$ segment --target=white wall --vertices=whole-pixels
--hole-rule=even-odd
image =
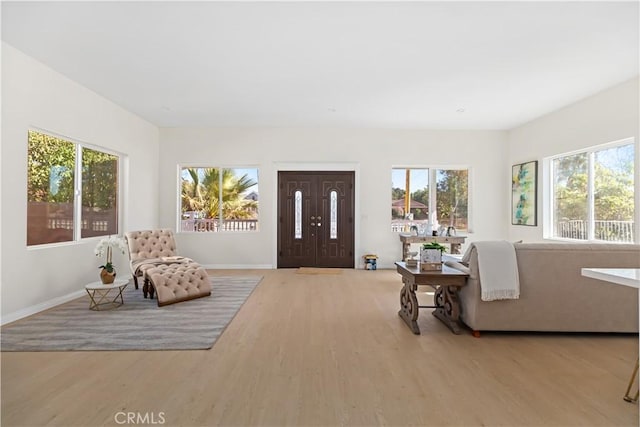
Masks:
[[[94,257],[93,251],[98,239],[94,238],[77,243],[27,249],[26,245],[27,131],[32,127],[123,153],[128,161],[122,174],[126,184],[123,229],[151,228],[158,225],[158,128],[41,64],[5,43],[2,43],[2,95],[1,196],[2,260],[1,293],[2,324],[84,292],[84,284],[98,279],[98,265],[105,260]],[[129,274],[125,256],[115,254],[116,267],[121,274]]]
[[[544,116],[508,132],[509,151],[508,156],[509,170],[511,165],[535,160],[539,161],[538,223],[536,227],[510,225],[511,221],[507,216],[510,240],[522,240],[532,242],[543,240],[542,211],[543,188],[542,165],[543,158],[631,137],[635,137],[636,145],[635,165],[636,177],[635,185],[636,191],[636,211],[635,223],[640,225],[640,199],[639,195],[640,181],[638,177],[640,169],[640,139],[639,80],[637,77],[631,80]],[[510,201],[510,188],[505,188],[509,193]]]
[[[178,165],[255,166],[259,168],[260,209],[260,231],[256,233],[181,233],[176,236],[179,252],[209,266],[226,267],[275,267],[277,171],[294,167],[307,170],[338,169],[356,170],[356,266],[360,267],[362,254],[373,252],[378,253],[380,267],[390,267],[401,257],[401,245],[396,233],[390,232],[391,170],[394,166],[418,167],[423,166],[445,167],[450,166],[466,166],[471,168],[472,199],[471,204],[474,232],[467,240],[502,239],[507,237],[506,194],[500,190],[510,178],[506,166],[506,131],[455,131],[280,128],[162,128],[160,132],[160,222],[162,226],[175,228],[177,220]]]
[[[50,69],[2,42],[2,138],[0,168],[0,236],[0,273],[2,324],[82,293],[83,284],[96,280],[100,261],[92,253],[97,239],[40,248],[26,248],[26,191],[27,129],[35,128],[123,153],[125,157],[123,231],[161,226],[175,228],[177,221],[178,164],[258,167],[260,175],[260,231],[256,233],[178,233],[177,238],[180,252],[210,266],[227,267],[274,267],[276,243],[276,179],[278,170],[356,170],[356,265],[361,266],[361,254],[372,252],[378,253],[380,267],[391,267],[400,256],[400,243],[396,234],[389,231],[390,211],[390,172],[392,167],[469,167],[471,187],[470,209],[473,232],[467,241],[501,239],[542,241],[542,211],[539,203],[539,227],[510,226],[510,165],[557,154],[629,137],[639,138],[639,82],[637,78],[509,131],[471,131],[275,128],[176,128],[160,129]],[[116,255],[116,266],[122,274],[128,273],[125,259]],[[640,161],[639,142],[636,146],[636,171]],[[636,222],[640,223],[639,207],[636,211]],[[640,206],[640,199],[636,190],[636,206]],[[636,189],[640,186],[636,173]]]

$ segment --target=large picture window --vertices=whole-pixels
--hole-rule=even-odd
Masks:
[[[391,206],[391,230],[395,232],[410,232],[412,227],[417,228],[419,233],[430,232],[429,228],[436,230],[442,227],[446,228],[453,227],[456,232],[468,231],[468,169],[393,168],[392,173]]]
[[[258,170],[254,168],[183,167],[180,172],[181,186],[181,219],[180,230],[184,232],[253,231],[258,231]]]
[[[28,134],[27,225],[27,246],[72,241],[88,237],[118,234],[119,156],[108,153],[60,138],[30,130]]]
[[[550,182],[552,199],[550,229],[545,230],[546,234],[556,238],[590,241],[635,242],[634,203],[634,161],[635,149],[633,140],[626,140],[620,143],[607,145],[588,150],[557,156],[549,159],[551,176]]]

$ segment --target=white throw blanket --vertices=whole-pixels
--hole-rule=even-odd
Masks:
[[[472,247],[476,248],[478,259],[478,266],[482,301],[488,301],[508,299],[518,299],[520,294],[519,276],[518,272],[516,254],[513,244],[507,241],[481,241],[471,243],[462,261],[467,263]]]

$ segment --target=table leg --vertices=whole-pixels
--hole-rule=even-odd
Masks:
[[[118,303],[117,302],[118,297],[120,300],[119,306],[124,304],[123,296],[123,292],[125,288],[126,290],[127,285],[124,286],[120,287],[119,290],[118,294],[113,300],[114,303]]]
[[[110,294],[115,288],[104,289],[102,290],[98,289],[86,290],[90,298],[89,310],[100,311],[113,309],[123,305],[123,292],[127,285],[125,285],[118,288],[118,292],[114,298],[109,297]]]
[[[111,302],[107,300],[107,298],[112,289],[106,289],[104,290],[94,290],[92,299],[94,304],[93,305],[93,309],[96,310],[100,310],[100,307]],[[96,298],[96,294],[98,297],[97,301]]]
[[[407,242],[403,242],[402,245],[402,261],[406,261],[408,259],[410,250],[410,246],[411,244]]]
[[[94,310],[96,309],[97,305],[97,303],[94,298],[95,291],[93,292],[91,292],[88,288],[86,291],[88,294],[90,298],[90,302],[89,309]]]
[[[150,285],[149,280],[145,273],[144,280],[144,282],[142,290],[143,290],[143,297],[146,299],[149,292]]]
[[[403,277],[403,281],[404,285],[400,292],[400,303],[401,307],[398,315],[402,318],[416,336],[420,334],[420,330],[417,323],[418,313],[418,301],[415,292],[416,288],[415,284],[411,283],[408,279]]]
[[[623,399],[628,402],[632,403],[637,402],[639,397],[640,391],[636,391],[634,398],[630,395],[633,384],[636,380],[638,372],[639,366],[639,362],[637,361],[628,385],[625,395]]]
[[[434,299],[437,307],[432,314],[450,328],[454,334],[460,334],[461,330],[458,322],[460,311],[459,300],[457,296],[458,286],[439,286],[435,293]]]

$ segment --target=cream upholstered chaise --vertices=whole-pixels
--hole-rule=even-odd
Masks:
[[[163,257],[176,257],[176,246],[172,231],[168,229],[159,229],[157,230],[133,231],[124,234],[129,250],[130,265],[134,281],[135,289],[139,288],[138,278],[142,277],[144,281],[143,292],[146,299],[148,284],[148,278],[145,274],[145,271],[156,266],[154,261],[158,261]]]
[[[158,307],[165,305],[211,295],[211,284],[207,272],[197,263],[189,258],[178,256],[173,232],[169,229],[151,230],[125,232],[125,238],[129,249],[130,265],[133,276],[135,288],[138,289],[138,279],[143,277],[143,294],[146,299],[148,293],[152,299],[157,294]]]

